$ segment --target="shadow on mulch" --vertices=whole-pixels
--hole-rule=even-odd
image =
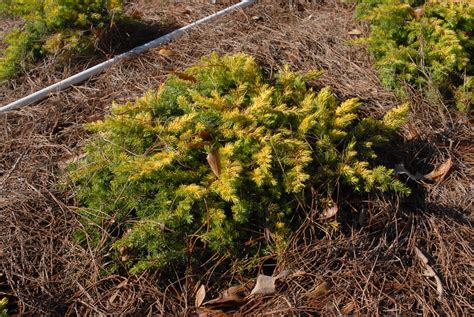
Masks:
[[[118,22],[102,36],[101,40],[96,49],[101,52],[107,55],[114,55],[122,53],[153,40],[174,30],[181,27],[172,22],[162,23],[156,23],[154,24],[146,21],[136,20],[129,18]]]

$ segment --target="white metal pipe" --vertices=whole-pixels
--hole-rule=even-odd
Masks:
[[[0,113],[6,112],[21,107],[26,106],[43,99],[47,97],[52,93],[57,92],[76,84],[80,83],[101,72],[111,65],[125,58],[142,53],[150,49],[166,43],[187,31],[199,25],[237,9],[246,7],[256,2],[256,0],[243,0],[236,4],[187,25],[183,27],[158,38],[143,45],[137,47],[127,52],[121,54],[70,77],[9,104],[4,106],[0,107]]]

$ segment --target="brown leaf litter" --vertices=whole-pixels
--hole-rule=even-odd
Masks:
[[[409,178],[416,181],[435,182],[439,183],[444,179],[451,169],[453,165],[453,161],[450,157],[449,159],[434,169],[429,173],[424,175],[418,172],[413,174],[405,168],[403,163],[395,165],[395,173],[398,175],[405,175]]]

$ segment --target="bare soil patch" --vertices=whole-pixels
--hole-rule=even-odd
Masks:
[[[79,155],[87,136],[82,127],[84,123],[101,119],[112,102],[122,102],[138,97],[148,90],[157,88],[170,72],[181,70],[213,51],[224,53],[244,52],[254,55],[270,74],[285,63],[298,70],[323,69],[326,74],[313,85],[320,86],[331,85],[339,98],[359,97],[365,103],[364,112],[380,116],[400,101],[381,87],[366,49],[349,43],[354,37],[347,33],[354,29],[365,30],[365,26],[353,21],[351,8],[336,1],[330,1],[319,6],[292,8],[267,4],[258,4],[219,19],[186,34],[166,46],[174,54],[165,56],[157,49],[118,64],[88,82],[54,95],[38,104],[0,116],[0,294],[10,297],[14,313],[39,315],[181,315],[193,313],[194,289],[189,282],[193,277],[154,272],[138,276],[102,276],[98,251],[74,244],[73,231],[80,226],[75,211],[77,207],[71,192],[58,185],[62,169],[68,161]],[[371,195],[358,201],[348,202],[340,216],[341,230],[332,230],[310,221],[297,232],[285,258],[269,270],[277,272],[289,267],[303,270],[305,274],[279,285],[279,291],[275,296],[254,299],[238,309],[237,315],[275,314],[292,315],[323,315],[354,314],[381,315],[402,313],[461,316],[473,311],[472,268],[472,231],[473,163],[472,126],[465,116],[451,118],[443,124],[435,111],[414,96],[413,120],[389,149],[384,149],[387,164],[403,163],[413,172],[428,172],[451,156],[454,167],[441,183],[432,185],[411,183],[416,192],[409,198],[401,201],[396,198]],[[88,65],[73,64],[60,71],[54,67],[54,60],[48,60],[39,65],[22,79],[0,89],[5,104],[75,73]],[[147,21],[162,21],[163,17],[181,25],[214,12],[219,6],[181,4],[162,6],[143,0],[130,5]],[[209,270],[202,280],[211,295],[231,285],[250,282],[252,276],[242,276],[231,271],[217,279]],[[435,279],[423,275],[425,268],[414,253],[417,246],[427,257],[430,265],[440,278],[445,295],[439,299]],[[305,295],[324,281],[329,289],[317,296]],[[254,274],[266,263],[263,259]]]

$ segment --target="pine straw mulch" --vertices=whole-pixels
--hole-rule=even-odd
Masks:
[[[223,53],[246,52],[254,55],[270,73],[285,63],[298,70],[323,69],[326,73],[315,85],[331,85],[339,98],[360,97],[365,103],[364,112],[379,116],[398,103],[395,97],[381,87],[364,48],[350,44],[350,29],[367,29],[353,20],[351,8],[334,0],[302,10],[259,4],[219,19],[182,36],[167,46],[175,54],[170,57],[160,55],[158,49],[116,65],[88,82],[54,95],[38,104],[0,116],[0,296],[8,295],[15,313],[38,315],[181,315],[192,314],[195,288],[189,288],[189,276],[161,276],[159,271],[136,276],[102,276],[100,251],[74,244],[73,231],[79,227],[73,193],[57,185],[61,172],[68,160],[77,156],[86,139],[82,124],[100,119],[113,101],[124,102],[160,85],[170,72],[185,68],[212,51]],[[253,299],[241,307],[237,315],[337,315],[342,314],[369,315],[404,314],[461,316],[473,313],[472,210],[473,184],[473,129],[464,115],[440,121],[438,111],[415,95],[412,121],[382,158],[389,164],[404,162],[409,171],[426,173],[450,157],[455,166],[441,183],[426,186],[408,180],[415,194],[404,200],[372,194],[360,201],[344,202],[338,217],[342,228],[336,231],[326,224],[314,221],[312,215],[295,235],[287,253],[277,264],[275,273],[287,268],[302,270],[304,274],[282,282],[274,296]],[[63,72],[54,68],[53,61],[46,61],[23,78],[9,86],[0,86],[0,93],[6,96],[2,103],[14,100],[71,74],[85,66],[73,64]],[[164,15],[179,26],[208,14],[217,8],[210,5],[171,5],[164,8],[143,0],[133,3],[131,10],[139,10],[143,17],[151,21],[161,21]],[[218,279],[208,272],[202,280],[210,296],[234,284],[250,282],[251,276],[240,276],[232,271]],[[440,278],[444,293],[439,299],[434,277],[423,276],[425,268],[415,254],[415,246],[428,257],[429,264]]]

